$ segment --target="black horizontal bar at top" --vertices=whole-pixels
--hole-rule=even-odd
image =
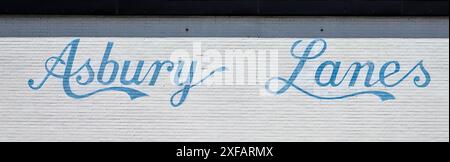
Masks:
[[[0,0],[0,14],[47,14],[70,15],[203,15],[207,16],[224,15],[257,16],[261,15],[284,16],[448,16],[449,0]]]

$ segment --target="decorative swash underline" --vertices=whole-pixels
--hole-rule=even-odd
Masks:
[[[287,84],[284,86],[287,86],[292,87],[301,92],[309,96],[317,99],[330,100],[342,99],[361,95],[368,94],[374,95],[380,98],[381,101],[394,100],[395,98],[393,95],[387,92],[381,91],[365,91],[357,92],[345,95],[339,96],[329,97],[331,96],[319,96],[307,91],[300,87],[294,84],[289,82],[287,79],[280,77],[274,77],[267,81],[265,88],[268,92],[278,95],[284,93],[279,90],[277,91],[272,91],[270,88],[270,82],[274,80],[280,80]]]

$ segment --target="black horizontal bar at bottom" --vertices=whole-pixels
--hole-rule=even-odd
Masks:
[[[219,161],[282,161],[339,160],[337,159],[346,160],[351,157],[359,157],[362,159],[370,159],[374,161],[384,161],[388,156],[390,160],[395,160],[394,156],[403,161],[406,158],[412,158],[417,159],[421,157],[434,161],[430,159],[446,156],[448,152],[442,146],[447,147],[449,143],[339,143],[323,143],[255,142],[158,142],[153,143],[148,143],[0,143],[3,159],[7,156],[13,156],[15,160],[20,160],[26,158],[31,158],[35,160],[42,157],[46,160],[55,159],[62,161],[69,159],[72,161],[88,161],[114,159],[114,161]],[[426,152],[431,152],[433,156],[428,156]]]

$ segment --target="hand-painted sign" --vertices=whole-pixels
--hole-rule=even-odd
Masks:
[[[182,60],[173,61],[169,60],[154,60],[149,66],[145,66],[148,60],[139,60],[133,73],[130,69],[131,60],[125,60],[122,65],[117,61],[110,58],[114,43],[108,42],[98,69],[94,69],[91,64],[92,58],[87,59],[78,68],[73,65],[78,53],[78,47],[80,43],[80,39],[74,39],[66,45],[59,55],[48,57],[44,64],[44,68],[46,75],[38,82],[33,79],[28,79],[28,85],[30,89],[37,90],[42,89],[47,80],[51,78],[56,78],[62,82],[62,88],[67,96],[77,99],[86,98],[101,92],[113,91],[126,93],[132,100],[149,95],[147,93],[135,88],[126,87],[131,84],[138,85],[142,85],[155,86],[161,71],[175,72],[174,79],[174,84],[182,88],[170,96],[170,102],[173,107],[177,107],[183,104],[194,87],[199,85],[217,73],[227,72],[227,65],[223,65],[216,67],[205,76],[201,76],[199,80],[194,80],[194,76],[199,75],[199,70],[197,65],[198,61],[194,59],[190,61]],[[347,63],[351,65],[347,68],[342,68],[341,65],[348,62],[327,60],[322,62],[318,67],[313,67],[315,70],[314,78],[305,78],[308,80],[314,80],[317,87],[349,87],[362,86],[369,88],[378,85],[385,88],[394,87],[400,84],[409,78],[414,77],[413,83],[415,87],[420,88],[427,87],[430,83],[431,77],[424,64],[424,61],[418,58],[417,63],[404,73],[400,73],[401,63],[393,57],[391,61],[388,61],[382,64],[377,72],[375,62],[369,60],[362,62],[356,61]],[[299,92],[317,99],[328,100],[342,99],[362,95],[373,95],[384,101],[395,99],[395,95],[387,90],[361,90],[337,96],[317,95],[305,89],[300,85],[296,83],[297,78],[302,77],[301,72],[309,62],[313,61],[326,54],[328,46],[327,41],[323,39],[315,39],[306,44],[304,40],[298,40],[292,43],[290,47],[289,54],[294,60],[298,62],[289,77],[277,76],[272,76],[265,84],[265,88],[268,92],[279,95],[285,93],[288,89],[293,88]],[[94,82],[96,82],[109,87],[96,89],[92,91],[81,94],[76,92],[72,89],[72,82],[76,83],[76,86],[86,86]],[[185,63],[188,63],[187,76],[185,81],[180,81]],[[281,81],[282,85],[279,89],[274,89],[270,86],[273,81]],[[402,76],[392,82],[387,81],[393,74]],[[324,77],[323,72],[329,68],[331,75]],[[112,66],[111,73],[105,73],[107,66]],[[112,83],[118,80],[121,86],[112,86]],[[88,75],[84,76],[80,71],[86,71]],[[303,45],[303,50],[298,52],[299,47]],[[129,73],[132,73],[132,78],[128,80]],[[416,76],[412,73],[417,71],[419,72]],[[57,69],[63,69],[62,72],[57,72]],[[344,71],[343,75],[339,75],[340,71]],[[348,84],[342,83],[348,79]],[[364,80],[359,83],[358,80]],[[366,70],[365,74],[362,70]]]

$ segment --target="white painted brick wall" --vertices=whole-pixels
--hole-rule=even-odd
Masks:
[[[81,16],[0,16],[0,141],[449,141],[449,17],[103,17]],[[279,51],[278,75],[287,78],[298,62],[288,54],[292,43],[297,40],[311,41],[315,38],[323,38],[329,43],[326,54],[308,64],[297,81],[315,93],[326,95],[371,89],[360,86],[353,87],[319,88],[312,81],[316,68],[325,60],[342,61],[343,67],[347,67],[354,61],[374,60],[376,72],[387,61],[398,60],[401,64],[401,74],[405,73],[421,59],[433,79],[427,88],[416,88],[411,77],[392,89],[378,86],[372,90],[385,90],[395,95],[396,99],[384,102],[373,96],[365,95],[339,100],[320,100],[309,97],[292,89],[280,96],[261,95],[265,85],[205,85],[193,88],[184,104],[176,109],[170,106],[169,97],[180,88],[169,83],[169,75],[163,72],[155,87],[142,86],[131,86],[151,95],[131,101],[127,96],[119,92],[100,93],[84,99],[72,99],[64,93],[61,80],[50,78],[41,90],[31,90],[26,83],[30,78],[39,81],[45,76],[44,62],[47,58],[58,55],[69,41],[75,38],[81,38],[75,67],[90,57],[95,72],[98,68],[107,42],[112,41],[116,43],[110,56],[122,65],[123,60],[132,60],[135,64],[140,58],[149,62],[159,59],[168,59],[175,49],[192,50],[192,42],[201,42],[204,49],[234,50],[239,49],[265,49]],[[80,93],[99,88],[98,83],[89,86],[74,89]]]

